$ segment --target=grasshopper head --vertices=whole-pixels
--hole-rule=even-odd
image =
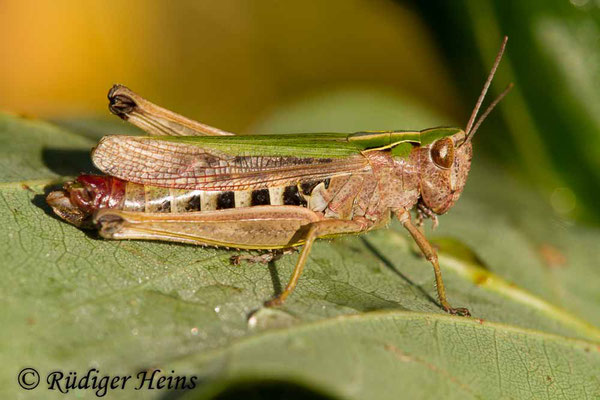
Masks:
[[[480,108],[503,54],[508,38],[505,36],[490,72],[464,131],[460,130],[450,136],[440,138],[423,149],[428,153],[423,157],[421,154],[421,202],[428,208],[437,214],[442,214],[448,211],[459,198],[466,182],[471,163],[472,153],[472,145],[471,140],[482,123],[493,109],[512,88],[512,83],[490,104],[480,117],[476,120]]]
[[[461,195],[467,179],[470,168],[472,155],[472,143],[465,142],[466,134],[460,129],[456,134],[439,139],[421,149],[421,202],[428,208],[437,214],[443,214],[451,208]]]

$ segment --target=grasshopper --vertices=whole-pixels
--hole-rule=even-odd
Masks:
[[[500,61],[507,41],[506,36],[465,129],[441,127],[417,131],[375,131],[352,133],[324,133],[289,135],[257,135],[239,136],[186,118],[149,102],[124,86],[115,85],[108,94],[110,112],[141,128],[151,136],[105,136],[92,151],[92,161],[106,176],[83,174],[47,196],[47,202],[58,216],[77,227],[97,229],[103,238],[158,240],[242,249],[269,250],[272,257],[303,245],[288,285],[280,294],[264,304],[268,306],[281,305],[296,287],[315,239],[350,234],[358,234],[386,226],[393,215],[401,222],[433,267],[439,303],[447,313],[470,316],[467,308],[454,308],[448,303],[436,252],[423,234],[421,226],[425,218],[431,218],[437,225],[437,216],[446,213],[459,198],[468,177],[472,155],[472,138],[485,118],[511,88],[512,83],[489,106],[476,122],[478,112]],[[418,219],[414,223],[410,214],[414,208]]]

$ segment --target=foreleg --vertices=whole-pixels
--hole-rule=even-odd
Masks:
[[[467,308],[452,308],[446,298],[446,293],[436,251],[418,227],[413,224],[409,212],[405,210],[396,210],[395,213],[397,217],[413,238],[426,258],[433,266],[436,284],[436,288],[438,293],[438,297],[442,307],[445,311],[451,314],[455,314],[465,316],[471,316]]]

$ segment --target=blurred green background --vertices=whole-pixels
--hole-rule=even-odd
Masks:
[[[517,86],[475,137],[477,157],[487,157],[538,189],[560,217],[591,224],[600,222],[598,199],[600,179],[600,0],[545,0],[399,1],[383,0],[275,1],[141,1],[116,2],[96,1],[1,1],[0,7],[0,109],[29,116],[74,123],[92,118],[108,118],[106,93],[113,83],[122,83],[158,104],[210,125],[240,133],[259,133],[262,120],[291,103],[303,102],[321,115],[320,122],[281,128],[280,132],[377,129],[416,129],[414,109],[395,110],[407,126],[357,125],[349,115],[344,126],[328,125],[327,95],[343,102],[361,92],[363,97],[400,97],[419,110],[429,110],[439,125],[465,125],[504,33],[510,36],[507,52],[491,89],[494,96],[510,81]],[[364,114],[371,113],[366,100]]]

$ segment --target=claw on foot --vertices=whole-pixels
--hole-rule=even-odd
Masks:
[[[266,306],[264,307],[276,307],[282,305],[284,302],[284,300],[279,297],[277,297],[270,300],[266,301],[265,301],[264,305]]]
[[[245,261],[251,263],[269,264],[271,262],[279,260],[283,255],[290,254],[298,250],[294,248],[280,250],[280,249],[268,251],[261,254],[249,254],[235,255],[230,257],[231,264],[236,265],[240,265],[242,261]]]
[[[445,310],[447,312],[452,315],[456,315],[466,317],[470,317],[471,315],[468,309],[466,308],[462,308],[458,307],[460,308],[449,308]]]
[[[275,255],[271,253],[264,253],[266,254],[252,255],[245,254],[243,255],[235,255],[230,257],[231,264],[236,265],[240,265],[244,261],[250,263],[254,263],[267,264],[272,261],[276,259]]]

